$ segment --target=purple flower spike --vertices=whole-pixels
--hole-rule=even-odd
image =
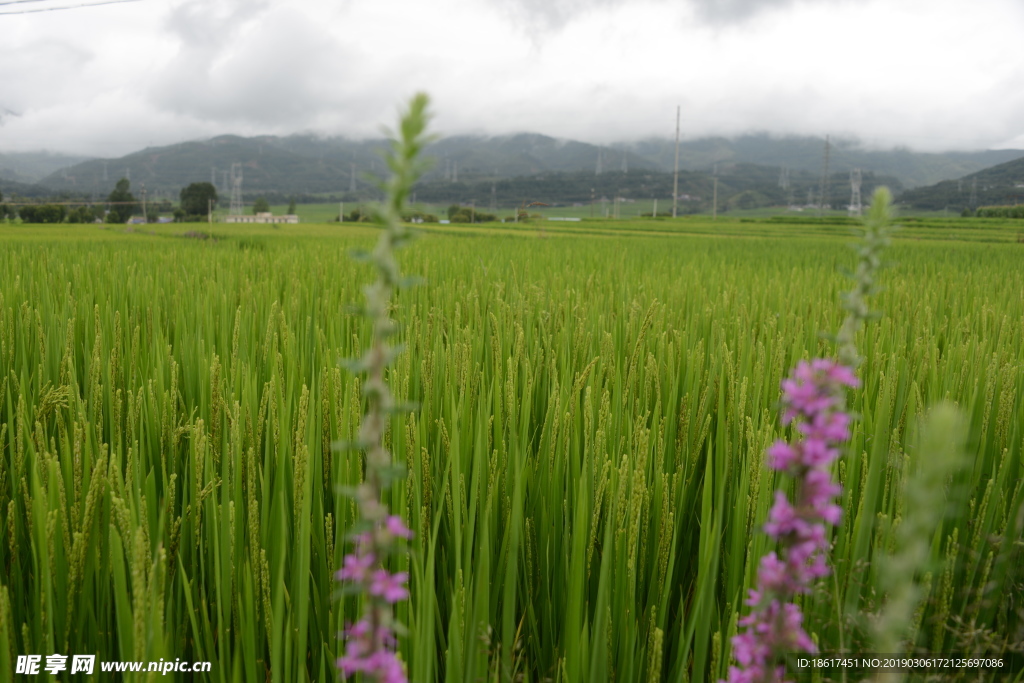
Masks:
[[[782,382],[783,425],[793,424],[802,439],[791,443],[779,439],[767,449],[767,464],[771,469],[789,474],[797,480],[795,499],[791,503],[784,491],[778,490],[763,530],[778,542],[779,552],[770,552],[761,559],[757,575],[757,585],[745,602],[752,611],[737,622],[744,630],[732,638],[733,655],[738,665],[729,668],[728,683],[774,683],[786,680],[783,655],[795,651],[817,652],[816,646],[803,628],[803,614],[792,600],[798,594],[810,592],[813,582],[829,574],[827,554],[830,545],[824,524],[837,525],[841,520],[842,508],[834,502],[841,490],[827,469],[840,454],[839,446],[850,437],[850,416],[842,410],[845,387],[857,387],[859,382],[850,369],[825,358],[799,363],[790,377]]]

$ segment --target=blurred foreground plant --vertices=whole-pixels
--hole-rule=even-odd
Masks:
[[[905,484],[906,495],[905,514],[898,525],[896,551],[879,557],[880,582],[886,593],[886,603],[873,622],[875,651],[889,655],[900,655],[914,644],[920,625],[922,610],[921,602],[932,582],[931,547],[936,528],[941,522],[946,506],[940,503],[948,480],[965,467],[964,446],[966,426],[964,417],[956,406],[944,402],[934,407],[921,422],[916,440],[917,467],[909,475]],[[888,671],[880,673],[877,680],[887,683],[897,683],[905,678],[901,672]]]
[[[345,677],[361,672],[380,682],[394,683],[407,680],[405,668],[395,653],[397,624],[393,616],[393,604],[408,597],[407,572],[390,573],[385,567],[385,559],[398,550],[398,539],[410,539],[413,534],[399,516],[392,515],[381,499],[383,491],[404,474],[402,467],[395,465],[383,442],[390,416],[404,409],[396,404],[384,378],[385,370],[402,350],[388,343],[397,328],[388,311],[394,291],[407,284],[400,275],[394,252],[411,238],[411,231],[401,220],[402,209],[413,185],[425,168],[419,155],[429,140],[425,132],[429,117],[427,112],[428,98],[422,93],[415,96],[402,116],[386,160],[392,175],[383,184],[386,200],[373,214],[374,222],[382,228],[375,250],[360,257],[373,263],[377,273],[376,281],[365,288],[364,316],[371,321],[372,341],[364,356],[350,364],[351,370],[366,373],[362,391],[367,407],[355,446],[365,452],[365,479],[352,493],[357,501],[360,517],[350,536],[355,548],[344,559],[343,567],[335,574],[337,579],[346,583],[346,593],[362,594],[364,601],[363,617],[345,630],[345,653],[336,663]]]

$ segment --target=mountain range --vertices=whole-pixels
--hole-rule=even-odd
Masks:
[[[117,158],[94,159],[52,154],[0,154],[0,191],[34,197],[46,194],[99,198],[107,196],[119,178],[128,177],[136,195],[144,184],[149,196],[176,199],[181,189],[192,182],[211,181],[225,198],[230,193],[233,164],[241,172],[243,196],[250,199],[260,195],[307,198],[369,198],[376,194],[372,178],[385,172],[381,154],[387,142],[307,135],[245,137],[225,135],[210,139],[149,148]],[[674,165],[675,147],[673,140],[658,139],[601,145],[525,133],[505,136],[453,136],[439,140],[427,149],[435,164],[420,182],[421,196],[436,195],[469,195],[484,202],[515,178],[521,183],[571,177],[573,199],[586,186],[604,185],[643,196],[661,190]],[[817,187],[824,163],[824,138],[754,134],[733,138],[705,138],[683,141],[680,146],[680,169],[701,174],[707,185],[712,174],[722,177],[724,191],[755,191],[770,198],[789,179],[800,202]],[[993,150],[974,152],[922,153],[900,148],[886,151],[868,149],[851,140],[830,139],[828,159],[833,198],[849,197],[849,171],[862,168],[866,177],[893,185],[893,189],[918,188],[977,174],[986,168],[1024,158],[1024,150]],[[645,182],[635,178],[638,173],[650,177]]]

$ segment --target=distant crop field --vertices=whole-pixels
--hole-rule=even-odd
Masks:
[[[802,359],[830,354],[853,255],[849,225],[705,218],[424,226],[419,240],[401,254],[402,270],[424,282],[398,294],[392,312],[406,348],[387,378],[398,399],[419,403],[417,412],[394,417],[386,440],[408,473],[386,496],[416,535],[391,570],[410,572],[410,598],[395,609],[410,631],[398,641],[411,681],[707,681],[726,676],[744,600],[771,540],[759,531],[782,479],[764,466],[765,449],[786,432],[779,424],[779,382]],[[359,614],[356,598],[340,596],[336,580],[356,506],[338,491],[362,479],[361,455],[331,448],[355,436],[363,410],[358,381],[338,366],[367,345],[366,323],[349,313],[370,273],[348,253],[371,245],[377,230],[364,224],[214,225],[0,227],[0,672],[13,671],[19,655],[95,654],[98,661],[209,661],[210,672],[165,680],[321,682],[337,680],[338,633]],[[801,599],[806,629],[825,652],[870,652],[869,623],[884,601],[878,558],[893,547],[906,506],[903,483],[929,454],[915,447],[916,422],[934,403],[951,401],[966,415],[968,464],[935,500],[944,509],[919,578],[925,592],[908,651],[999,656],[1015,674],[1024,668],[1024,270],[1024,246],[1012,221],[908,221],[893,242],[872,304],[882,315],[859,335],[861,387],[850,393],[854,435],[835,471],[842,486],[842,521],[831,537],[833,573]]]

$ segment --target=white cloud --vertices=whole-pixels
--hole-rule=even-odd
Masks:
[[[676,104],[681,104],[687,137],[750,131],[851,135],[880,144],[932,149],[996,146],[1024,136],[1024,58],[1015,47],[1024,24],[1024,8],[1015,0],[975,0],[967,10],[960,0],[734,0],[730,2],[651,0],[366,0],[335,1],[167,0],[0,19],[6,41],[0,48],[0,109],[18,113],[0,118],[0,151],[41,148],[108,155],[122,154],[142,146],[228,132],[247,134],[310,131],[358,136],[373,135],[393,118],[398,104],[418,89],[432,94],[437,127],[447,133],[532,131],[598,142],[672,135]]]

